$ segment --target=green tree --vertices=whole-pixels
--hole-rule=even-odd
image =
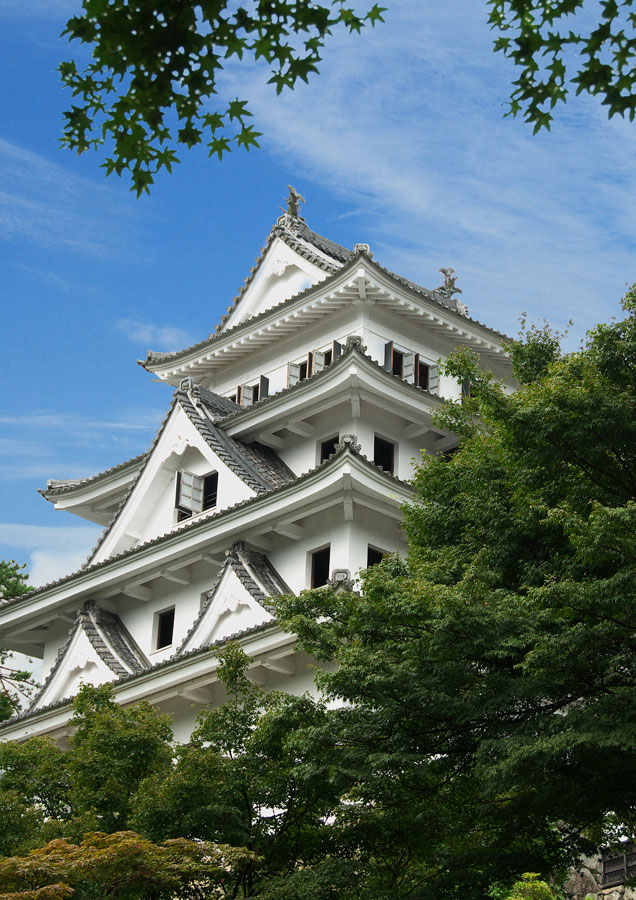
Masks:
[[[222,655],[218,673],[228,692],[225,704],[202,712],[188,744],[176,749],[176,764],[171,770],[160,770],[142,783],[134,802],[133,827],[154,840],[182,837],[202,839],[246,848],[254,856],[226,880],[226,893],[233,897],[259,896],[263,886],[273,878],[286,879],[300,867],[309,867],[328,853],[330,836],[329,818],[338,806],[345,778],[332,773],[331,758],[321,752],[321,744],[305,736],[325,726],[328,719],[325,707],[306,696],[298,697],[274,691],[267,693],[248,679],[246,674],[250,659],[238,645],[229,644]]]
[[[251,0],[240,7],[228,0],[119,0],[109,3],[98,0],[82,0],[82,14],[69,19],[64,34],[91,47],[92,59],[83,71],[72,61],[60,64],[61,81],[70,88],[77,101],[66,114],[62,144],[79,152],[108,143],[113,148],[104,165],[107,173],[129,171],[138,196],[152,184],[155,173],[178,162],[176,147],[190,148],[205,141],[210,156],[221,157],[234,146],[257,147],[259,134],[249,122],[251,115],[244,100],[236,99],[210,107],[226,60],[249,58],[265,60],[271,71],[270,81],[278,93],[317,72],[326,38],[338,26],[358,33],[363,26],[383,20],[378,4],[359,15],[342,0],[321,3],[310,0]]]
[[[30,697],[35,686],[31,678],[31,673],[14,666],[11,655],[0,647],[0,721],[8,719],[18,711],[24,701]],[[0,602],[13,599],[29,591],[27,583],[28,575],[22,570],[26,567],[12,560],[1,560],[0,565]]]
[[[526,120],[534,125],[535,133],[543,127],[549,128],[553,117],[552,111],[557,104],[566,102],[570,89],[599,97],[607,108],[609,117],[619,114],[633,120],[636,113],[636,67],[635,62],[636,16],[633,0],[605,0],[593,5],[587,0],[488,0],[490,25],[501,34],[495,41],[495,49],[511,59],[520,71],[513,85],[510,103],[510,114],[523,113]]]
[[[250,855],[240,850],[182,839],[167,841],[157,845],[133,832],[119,832],[111,834],[89,832],[78,845],[63,839],[55,840],[40,848],[30,851],[26,857],[0,857],[0,900],[64,900],[73,896],[77,900],[172,900],[176,896],[188,900],[199,900],[220,895],[222,883],[229,871]]]
[[[278,611],[284,626],[300,635],[301,646],[331,666],[318,679],[328,696],[347,702],[329,721],[339,764],[358,776],[355,828],[375,817],[413,822],[413,860],[420,859],[421,889],[442,896],[482,896],[491,883],[508,883],[519,871],[562,872],[584,852],[593,852],[619,822],[632,835],[636,829],[636,790],[630,777],[636,761],[636,289],[624,298],[625,319],[593,329],[583,350],[562,357],[549,330],[531,330],[510,348],[520,389],[510,395],[464,351],[449,362],[448,373],[473,385],[469,401],[449,405],[440,420],[461,437],[461,449],[448,460],[425,458],[415,478],[416,500],[405,512],[410,545],[408,562],[390,559],[364,574],[362,595],[323,590],[284,600]],[[429,843],[416,843],[418,829]]]
[[[75,731],[69,739],[69,748],[64,751],[48,738],[36,737],[22,743],[8,742],[0,743],[0,815],[4,824],[0,836],[0,853],[8,856],[36,848],[50,839],[63,837],[78,841],[89,831],[115,832],[128,829],[132,808],[132,801],[142,781],[158,770],[171,768],[173,755],[172,736],[168,718],[146,704],[124,708],[116,704],[110,684],[97,688],[85,684],[76,698],[71,723]]]

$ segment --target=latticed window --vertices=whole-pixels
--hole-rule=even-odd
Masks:
[[[636,879],[636,845],[630,843],[624,845],[622,854],[616,853],[616,850],[607,851],[603,854],[602,865],[602,886],[607,887],[624,883],[629,879]]]
[[[218,473],[212,473],[206,476],[199,476],[183,471],[177,473],[176,496],[177,522],[190,517],[194,514],[217,506]]]

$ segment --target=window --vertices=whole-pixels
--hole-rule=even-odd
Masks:
[[[342,352],[341,344],[334,340],[331,347],[324,351],[315,350],[310,355],[312,358],[310,369],[312,375],[321,371],[341,356]]]
[[[367,569],[381,562],[385,553],[369,545],[367,553]]]
[[[403,377],[405,353],[395,348],[394,343],[391,341],[385,344],[385,363],[384,367],[386,370],[399,377]],[[413,354],[407,354],[412,358]]]
[[[336,435],[320,443],[320,461],[321,463],[327,460],[334,452],[339,439],[339,435]]]
[[[307,359],[299,363],[288,363],[288,386],[294,385],[308,378],[312,373],[312,368],[313,354],[310,352],[307,357]]]
[[[606,887],[618,885],[636,876],[636,846],[631,843],[626,843],[623,849],[623,853],[617,854],[616,850],[606,851],[603,854],[602,865],[602,887]]]
[[[461,395],[462,403],[465,399],[469,399],[471,395],[471,383],[469,379],[464,379],[461,383]]]
[[[237,387],[235,401],[242,406],[250,406],[260,400],[267,398],[269,395],[269,379],[265,376],[260,376],[258,382],[253,385],[240,385]]]
[[[429,384],[429,366],[418,359],[416,373],[416,384],[424,390],[428,390]]]
[[[156,649],[158,650],[170,646],[173,641],[175,611],[174,607],[158,614],[157,615],[157,628]]]
[[[375,465],[379,466],[387,472],[394,473],[394,457],[395,445],[392,443],[376,435],[374,439],[374,461]]]
[[[330,570],[330,545],[320,550],[314,551],[311,555],[311,587],[316,588],[324,586],[329,578]]]
[[[184,471],[177,472],[176,487],[176,496],[175,507],[177,511],[177,521],[179,522],[190,517],[194,514],[216,506],[218,486],[218,473],[212,473],[206,476],[199,476]]]

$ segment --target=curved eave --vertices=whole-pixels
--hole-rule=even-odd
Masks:
[[[360,399],[384,407],[389,399],[391,411],[405,420],[405,427],[418,426],[444,433],[439,429],[433,429],[432,416],[443,407],[444,399],[406,382],[384,369],[358,346],[346,349],[341,357],[321,372],[249,407],[244,407],[224,419],[221,424],[227,434],[249,440],[257,439],[274,447],[286,442],[285,429],[294,433],[294,429],[303,428],[311,417],[332,408],[340,402],[355,402]]]
[[[154,358],[151,353],[146,361],[139,361],[140,365],[167,382],[177,385],[183,377],[209,375],[291,334],[300,332],[316,321],[341,310],[348,305],[365,303],[370,306],[389,307],[392,315],[397,313],[406,318],[411,328],[415,323],[472,347],[485,357],[506,359],[505,336],[451,308],[432,292],[408,282],[385,269],[364,253],[357,253],[347,264],[325,280],[255,317],[244,321],[202,344],[168,357]]]
[[[292,655],[297,636],[282,631],[275,621],[229,636],[223,640],[181,655],[175,655],[138,674],[129,675],[112,682],[117,700],[123,705],[133,704],[145,700],[155,704],[179,696],[184,689],[204,688],[218,680],[216,674],[220,651],[229,641],[237,640],[252,659],[252,667],[259,664],[259,655],[287,648]],[[24,740],[33,736],[45,734],[51,737],[62,737],[68,735],[68,722],[72,714],[72,699],[65,699],[40,709],[25,712],[0,724],[0,739],[4,741],[13,740]]]
[[[398,520],[402,517],[398,507],[412,497],[412,487],[380,469],[347,444],[328,460],[290,483],[216,513],[204,514],[180,524],[167,533],[118,555],[97,563],[0,606],[0,639],[5,645],[16,629],[49,617],[52,611],[74,610],[88,598],[99,599],[100,591],[139,585],[159,577],[166,566],[185,566],[216,553],[221,560],[225,549],[235,541],[244,538],[246,532],[268,534],[275,530],[279,518],[288,518],[291,509],[300,517],[311,514],[326,503],[341,503],[345,481],[356,494],[360,503]]]
[[[147,452],[90,478],[64,481],[49,481],[46,489],[40,489],[39,492],[47,501],[52,502],[57,510],[65,510],[102,525],[106,525],[112,518],[116,510],[134,482],[146,461]]]

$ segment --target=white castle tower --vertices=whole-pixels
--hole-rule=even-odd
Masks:
[[[214,333],[191,348],[167,354],[150,352],[142,367],[176,389],[156,439],[146,453],[90,478],[49,482],[42,495],[59,508],[106,527],[83,569],[0,606],[0,645],[43,658],[43,686],[28,710],[0,726],[1,739],[21,739],[38,733],[64,738],[72,699],[82,682],[113,682],[118,700],[126,705],[144,699],[173,715],[176,738],[186,740],[199,708],[223,700],[216,672],[219,651],[230,638],[238,640],[252,660],[250,675],[263,686],[301,693],[314,688],[308,657],[294,649],[294,636],[280,630],[269,598],[330,583],[352,588],[358,572],[389,552],[406,550],[399,508],[412,497],[409,479],[421,451],[437,454],[452,450],[457,440],[432,422],[444,398],[461,397],[461,384],[440,374],[438,364],[459,346],[472,348],[500,378],[509,378],[510,364],[502,345],[503,336],[473,319],[456,299],[452,270],[444,270],[445,286],[429,291],[381,267],[365,243],[349,250],[311,231],[300,214],[300,196],[291,188],[287,212],[279,218],[245,284]]]

